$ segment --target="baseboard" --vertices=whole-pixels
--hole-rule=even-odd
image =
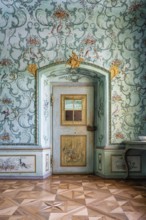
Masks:
[[[145,175],[141,176],[133,176],[129,175],[127,179],[127,176],[121,175],[116,175],[118,176],[114,175],[107,175],[96,172],[95,175],[101,177],[105,179],[120,179],[124,180],[131,179],[135,180],[142,179],[146,179],[146,176]]]
[[[48,173],[42,176],[0,176],[0,179],[3,180],[15,180],[13,179],[20,180],[18,179],[22,180],[20,179],[24,180],[22,179],[26,180],[29,179],[30,180],[45,179],[51,176],[52,174],[53,173]]]

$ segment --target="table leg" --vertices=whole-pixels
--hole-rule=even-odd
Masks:
[[[125,150],[124,155],[124,159],[126,167],[126,174],[125,178],[126,180],[129,176],[129,169],[127,157],[127,153],[128,153],[130,149],[126,149],[128,150]]]

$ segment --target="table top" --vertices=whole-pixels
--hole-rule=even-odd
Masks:
[[[131,149],[132,151],[132,149],[141,150],[146,150],[146,141],[133,141],[131,142],[130,140],[129,142],[125,142],[126,146],[125,144],[125,152]]]
[[[142,145],[146,145],[146,141],[141,141],[137,140],[139,141],[125,141],[124,143],[127,145],[138,145],[136,144]]]

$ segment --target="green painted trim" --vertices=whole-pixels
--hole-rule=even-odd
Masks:
[[[40,72],[44,70],[49,69],[49,68],[58,66],[64,64],[65,65],[64,68],[68,68],[71,69],[67,64],[66,66],[66,61],[61,61],[59,62],[55,62],[45,66],[39,68],[37,72],[39,73]],[[83,68],[85,64],[86,67],[90,66],[97,69],[97,68],[100,69],[100,70],[105,72],[110,75],[110,71],[98,65],[91,63],[86,62],[82,62],[79,68],[77,69],[82,68]],[[95,70],[96,72],[98,71],[96,70]],[[87,67],[86,69],[88,69]]]
[[[93,72],[97,74],[97,77],[99,73],[99,75],[104,77],[104,87],[105,95],[104,93],[105,99],[105,119],[104,121],[106,130],[105,133],[105,145],[108,146],[111,139],[110,128],[111,124],[110,115],[111,102],[110,93],[110,82],[111,78],[110,76],[110,72],[106,69],[97,65],[90,63],[88,63],[84,62],[86,63],[81,63],[80,67],[76,69],[83,69],[88,70],[93,73]],[[41,80],[41,76],[44,75],[49,76],[49,73],[54,71],[57,73],[63,72],[67,70],[71,70],[73,69],[67,66],[65,61],[63,61],[61,62],[53,63],[46,66],[44,66],[39,69],[38,68],[37,77],[37,85],[38,93],[36,93],[40,96],[38,97],[37,98],[37,103],[38,103],[37,107],[38,111],[37,118],[37,124],[38,130],[37,128],[38,133],[37,138],[38,136],[38,143],[41,144],[40,141],[40,130],[39,123],[41,119],[40,118],[41,111],[40,106],[40,102],[39,98],[41,95],[40,93],[41,91],[39,83]],[[58,82],[58,80],[59,74],[58,74],[55,81],[50,79],[49,83],[54,82]],[[69,72],[68,74],[66,71],[66,75],[69,74],[71,73]],[[68,81],[66,78],[64,81]],[[52,76],[52,78],[55,78],[53,75]],[[81,73],[78,74],[82,75]],[[92,74],[91,77],[92,79]]]

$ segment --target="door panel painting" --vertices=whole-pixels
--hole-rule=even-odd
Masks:
[[[66,135],[61,136],[61,166],[86,166],[86,136],[80,135],[77,136],[73,135]]]

